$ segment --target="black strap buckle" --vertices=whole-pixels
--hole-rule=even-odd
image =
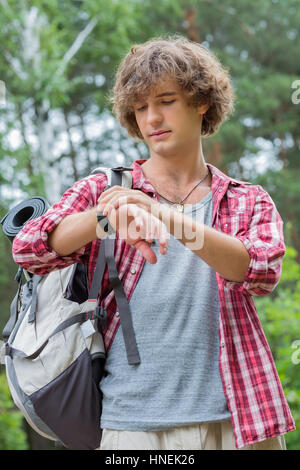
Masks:
[[[103,231],[107,233],[109,229],[109,222],[108,218],[101,213],[97,212],[97,219],[98,223],[103,230]]]
[[[5,343],[4,348],[4,352],[5,356],[9,356],[12,357],[11,354],[11,346],[7,343]]]
[[[133,168],[132,167],[128,167],[118,166],[120,167],[115,167],[111,169],[114,171],[120,171],[118,172],[127,171],[133,171]]]
[[[100,324],[101,325],[106,326],[107,317],[107,313],[103,306],[97,306],[94,311],[94,317],[98,319]]]

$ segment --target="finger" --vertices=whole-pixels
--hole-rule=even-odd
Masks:
[[[111,197],[107,198],[98,204],[100,210],[104,211],[112,202],[114,199],[114,195],[110,195],[110,196]]]
[[[135,203],[133,202],[135,202],[132,197],[128,196],[124,196],[120,197],[114,201],[114,205],[115,209],[116,209],[125,204]]]
[[[98,199],[98,203],[100,203],[110,198],[112,194],[115,194],[116,192],[121,193],[122,191],[122,194],[127,191],[128,191],[128,188],[123,187],[119,186],[115,185],[117,186],[113,186],[107,190],[103,191],[101,195],[100,195]]]
[[[160,244],[160,253],[163,255],[165,255],[167,252],[168,247],[169,246]]]
[[[105,187],[103,191],[101,194],[98,199],[98,202],[102,200],[106,197],[110,195],[112,193],[116,191],[122,190],[125,189],[125,190],[128,189],[121,186],[115,185],[106,190]]]
[[[164,241],[165,242],[161,242],[160,240],[159,244],[160,242],[160,253],[164,255],[165,254],[167,253],[168,247],[168,243]]]
[[[134,239],[138,239],[145,238],[147,230],[147,224],[144,216],[139,214],[141,213],[137,211],[137,215],[135,215],[133,220],[128,228],[129,230],[130,237]]]
[[[161,222],[158,222],[160,223],[156,225],[156,232],[155,232],[159,243],[160,245],[160,253],[162,254],[166,254],[168,247],[169,238],[169,234],[165,225]]]
[[[109,197],[111,198],[103,202],[99,205],[99,209],[103,212],[103,215],[108,215],[110,211],[114,208],[116,208],[115,205],[115,203],[118,199],[119,195],[118,194],[114,194]]]
[[[110,204],[108,204],[105,206],[104,207],[102,210],[103,215],[105,216],[109,216],[111,212],[114,208],[114,206],[109,203]]]
[[[137,198],[127,197],[123,199],[123,198],[120,199],[114,203],[114,208],[116,209],[120,209],[121,207],[126,205],[135,206],[136,208],[143,209],[143,211],[149,215],[150,213],[151,215],[149,207],[145,205],[141,200],[140,202]]]
[[[168,246],[168,242],[169,234],[165,225],[165,224],[155,217],[150,214],[146,213],[145,216],[145,221],[146,233],[145,240],[150,243],[152,243],[155,237],[156,237],[160,245],[160,254],[166,254]]]
[[[137,207],[137,205],[133,204],[128,204],[127,211],[128,209],[128,214],[133,216],[134,217],[141,216],[142,214],[142,209]]]
[[[157,258],[156,255],[149,245],[146,241],[140,240],[134,245],[136,248],[142,255],[150,264],[154,264],[157,262]]]
[[[123,188],[124,190],[122,193],[118,191],[114,193],[109,193],[108,196],[100,196],[99,200],[98,210],[106,215],[107,215],[105,209],[113,206],[116,210],[123,205],[129,204],[133,204],[143,208],[146,212],[151,213],[151,206],[149,203],[148,199],[150,199],[151,204],[153,200],[140,191],[136,190],[127,190]]]
[[[110,194],[102,193],[106,195],[105,196],[101,195],[98,199],[98,207],[101,212],[108,204],[109,204],[116,199],[120,195],[119,191],[116,193],[117,192],[109,193]]]
[[[136,228],[140,228],[144,225],[144,221],[143,218],[138,216],[138,217],[135,218],[135,224]]]
[[[152,243],[154,239],[155,238],[153,234],[148,234],[145,239],[147,239],[145,240],[149,243]]]

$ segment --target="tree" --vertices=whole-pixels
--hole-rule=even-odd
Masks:
[[[213,51],[230,72],[236,95],[236,111],[215,135],[203,141],[206,160],[232,176],[261,184],[271,195],[285,223],[286,242],[297,250],[295,261],[300,262],[299,161],[300,138],[298,128],[299,105],[291,96],[295,90],[292,87],[300,79],[299,51],[300,47],[298,0],[0,0],[0,78],[6,85],[6,106],[0,103],[0,218],[9,208],[25,198],[38,195],[47,197],[51,204],[75,181],[89,174],[92,168],[100,165],[128,165],[136,158],[148,158],[147,146],[128,138],[127,132],[120,127],[112,115],[107,96],[113,84],[117,65],[132,44],[144,42],[151,37],[178,33],[202,43]],[[11,258],[10,244],[0,232],[0,322],[4,324],[15,291],[14,275],[17,269]],[[276,315],[267,301],[269,297],[257,301],[266,303],[267,313]],[[259,304],[262,315],[266,304]],[[298,286],[295,284],[292,296],[295,296]],[[293,374],[291,383],[297,383]]]

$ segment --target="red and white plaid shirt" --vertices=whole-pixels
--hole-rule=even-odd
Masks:
[[[271,198],[261,186],[239,181],[229,177],[212,165],[207,164],[212,174],[213,220],[212,225],[216,230],[224,232],[241,240],[250,254],[251,260],[244,282],[230,282],[216,272],[220,305],[219,338],[219,367],[224,391],[231,414],[236,446],[237,448],[295,430],[295,424],[285,397],[271,352],[253,301],[253,295],[264,295],[270,293],[279,282],[285,248],[283,236],[283,222]],[[68,256],[61,257],[47,245],[48,235],[64,217],[72,213],[84,211],[97,205],[97,201],[107,182],[103,173],[82,178],[64,193],[60,201],[52,206],[44,215],[27,223],[21,232],[15,237],[13,245],[14,261],[30,272],[42,275],[77,262],[83,262],[89,266],[89,284],[94,273],[100,241],[97,239]],[[145,260],[137,250],[116,235],[115,258],[119,275],[129,300],[139,279]],[[107,327],[103,329],[105,344],[108,352],[119,326],[120,318],[116,315],[117,307],[114,294],[109,285],[108,271],[106,267],[99,301],[108,312]],[[157,198],[154,188],[144,176],[140,164],[147,160],[138,160],[132,163],[133,187]]]

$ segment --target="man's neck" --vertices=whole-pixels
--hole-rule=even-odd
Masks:
[[[152,182],[159,182],[162,184],[167,184],[180,187],[186,187],[202,179],[206,174],[208,170],[202,153],[197,160],[189,160],[188,158],[172,159],[157,157],[152,157],[144,163],[141,166],[145,177]],[[208,184],[208,179],[206,179],[204,183]]]

